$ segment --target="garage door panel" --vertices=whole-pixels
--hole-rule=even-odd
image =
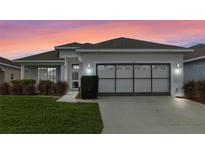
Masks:
[[[133,78],[133,66],[131,65],[116,65],[116,78]]]
[[[152,82],[152,92],[169,92],[169,80],[167,79],[153,79]]]
[[[151,78],[151,65],[134,65],[134,78]]]
[[[116,79],[116,92],[120,92],[122,93],[125,92],[123,93],[133,92],[133,80],[131,79]]]
[[[99,93],[114,93],[115,91],[115,80],[113,79],[99,79]]]
[[[98,76],[101,78],[115,78],[115,66],[113,65],[98,65]]]
[[[151,92],[151,80],[149,79],[135,79],[134,82],[134,92]]]
[[[152,77],[155,78],[168,78],[169,76],[169,66],[167,65],[152,65]]]

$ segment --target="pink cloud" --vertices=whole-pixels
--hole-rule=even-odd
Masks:
[[[128,37],[145,40],[163,43],[169,43],[179,45],[190,45],[197,42],[200,43],[205,41],[205,21],[52,21],[50,24],[49,21],[45,21],[36,25],[34,20],[31,25],[24,20],[24,24],[17,24],[15,27],[15,23],[9,24],[7,28],[7,23],[2,24],[0,20],[0,52],[2,56],[9,58],[16,58],[25,55],[33,54],[42,51],[51,50],[55,46],[75,41],[80,42],[89,42],[94,43],[117,37]]]

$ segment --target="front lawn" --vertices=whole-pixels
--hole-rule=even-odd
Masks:
[[[43,133],[50,134],[57,134],[61,133],[65,134],[70,133],[101,133],[102,128],[103,126],[100,113],[99,111],[98,104],[92,103],[79,103],[75,104],[55,102],[57,101],[53,98],[49,97],[25,96],[0,96],[0,133],[7,133],[11,134],[15,133],[22,134],[26,133],[33,134]]]

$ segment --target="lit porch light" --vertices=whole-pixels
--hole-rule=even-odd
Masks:
[[[88,64],[88,67],[86,69],[86,73],[87,75],[91,75],[92,73],[92,71],[91,64]]]

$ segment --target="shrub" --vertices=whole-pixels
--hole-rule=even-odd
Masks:
[[[0,84],[0,95],[10,95],[10,85],[8,83],[4,82]]]
[[[189,81],[185,83],[183,88],[184,88],[185,97],[186,96],[189,98],[196,98],[197,94],[197,82],[192,80],[193,81]]]
[[[49,80],[41,80],[38,85],[38,89],[41,95],[51,95],[55,94],[55,87],[53,82]]]
[[[16,95],[32,95],[36,94],[35,85],[36,81],[31,79],[26,79],[22,80],[15,80],[11,81],[13,85],[12,88],[12,93]]]
[[[11,89],[13,95],[23,95],[23,87],[21,85],[17,84],[16,84],[12,86]]]
[[[23,94],[28,95],[35,95],[36,93],[36,88],[35,87],[36,81],[31,79],[27,79],[23,80]]]
[[[197,82],[197,89],[199,96],[200,99],[205,100],[205,80],[201,80]]]
[[[66,94],[68,88],[68,84],[67,83],[62,81],[57,81],[59,82],[55,83],[55,91],[56,95],[61,96],[65,94]]]
[[[84,99],[96,99],[98,94],[98,76],[82,76],[81,79],[81,98]]]

